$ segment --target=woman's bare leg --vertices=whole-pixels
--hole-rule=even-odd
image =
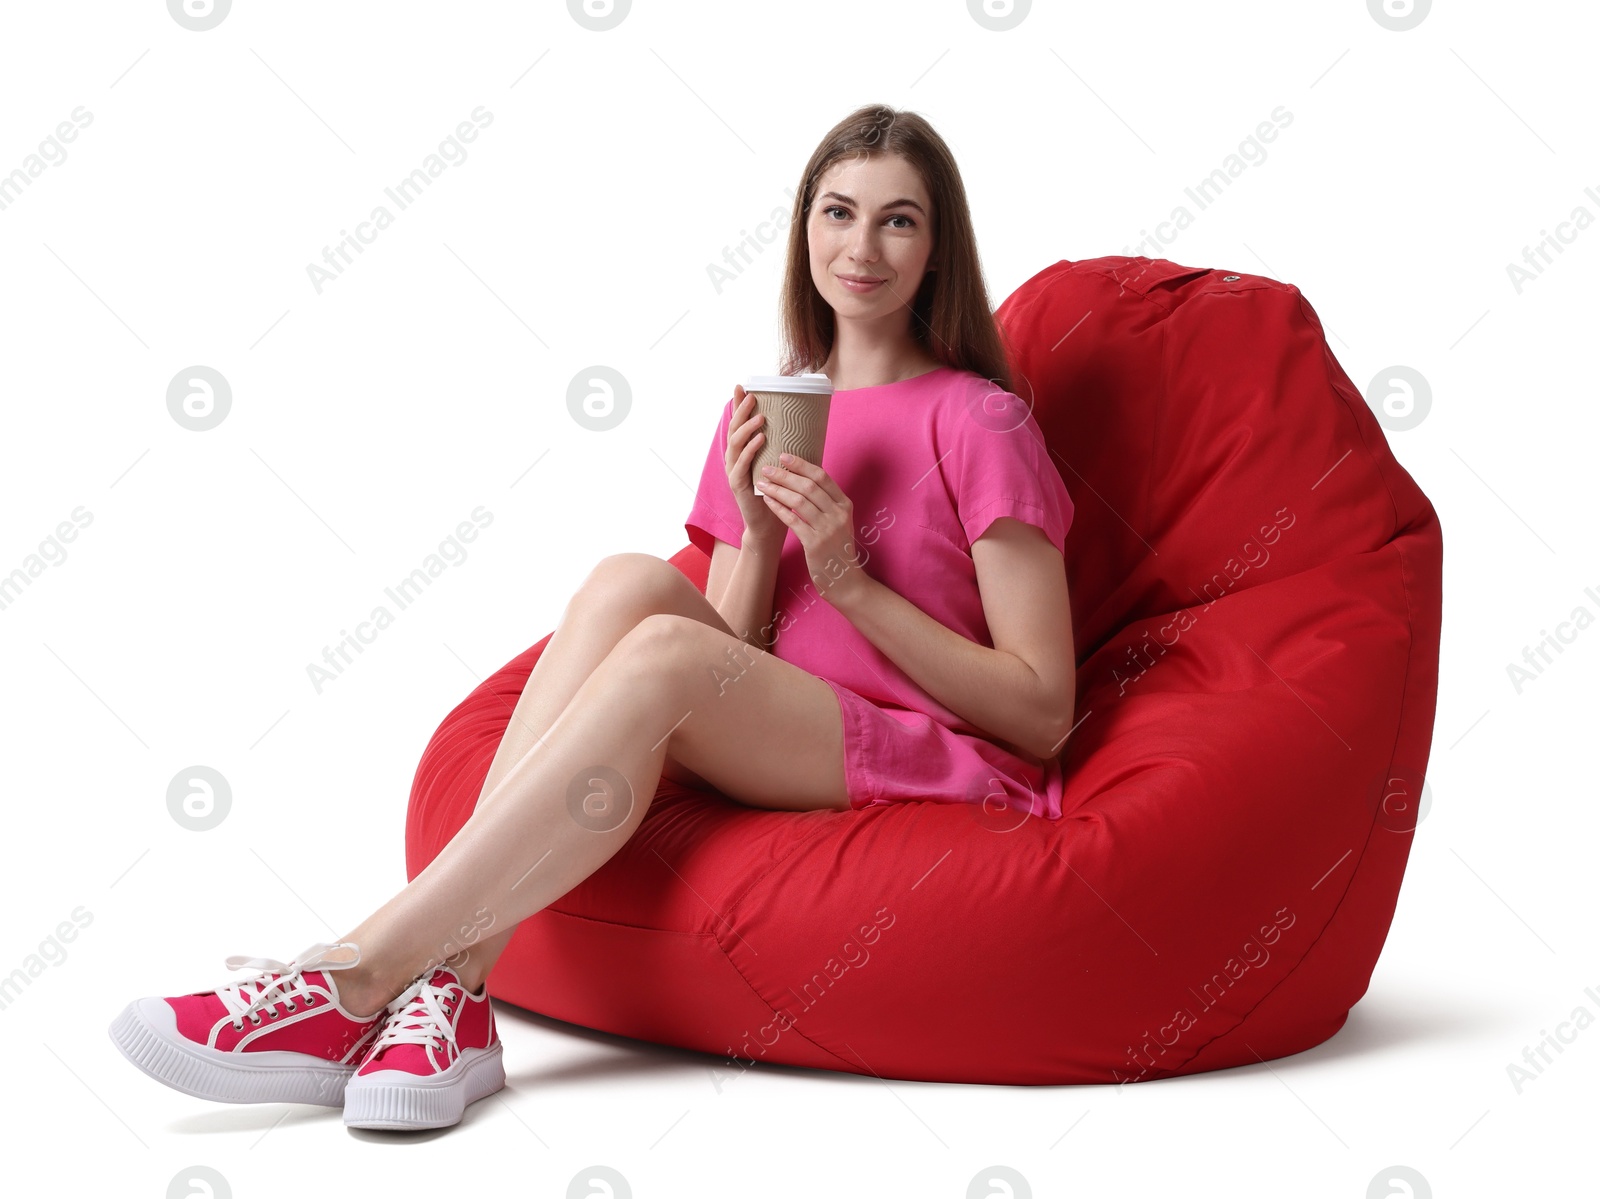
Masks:
[[[400,992],[422,970],[464,950],[477,958],[483,945],[465,934],[496,936],[558,898],[608,860],[642,822],[669,755],[728,796],[756,806],[784,809],[848,808],[839,707],[830,687],[817,677],[691,617],[656,613],[635,624],[581,684],[540,743],[515,761],[457,834],[413,881],[345,938],[362,946],[362,964],[339,975],[340,992],[351,1012],[372,1012]]]
[[[576,590],[524,687],[480,792],[480,805],[513,765],[540,741],[586,679],[628,631],[646,616],[660,613],[687,616],[730,634],[734,632],[700,591],[671,563],[650,554],[622,553],[601,560]],[[686,777],[689,773],[669,764],[666,777]]]
[[[690,617],[729,633],[733,632],[705,596],[669,561],[643,553],[623,553],[602,558],[575,592],[525,684],[479,793],[480,808],[515,763],[538,745],[585,680],[629,631],[649,614],[675,614]],[[507,945],[515,928],[507,928],[482,938],[465,955],[450,962],[469,991],[477,989]],[[665,776],[694,786],[705,782],[669,757],[663,771]]]

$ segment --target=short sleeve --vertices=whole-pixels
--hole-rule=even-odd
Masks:
[[[726,404],[708,450],[694,501],[685,522],[685,529],[692,544],[710,557],[714,548],[714,540],[721,540],[738,548],[743,541],[744,519],[728,483],[725,460],[729,428],[733,407],[731,398]]]
[[[954,491],[958,518],[970,544],[975,543],[997,518],[1009,516],[1042,529],[1051,543],[1063,554],[1075,507],[1045,445],[1042,433],[1024,401],[1012,393],[987,389],[974,393],[968,403],[951,408],[950,446],[946,472]]]

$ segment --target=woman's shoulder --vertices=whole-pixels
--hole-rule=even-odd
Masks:
[[[935,415],[944,420],[974,420],[983,425],[991,425],[999,413],[1012,417],[1011,426],[1031,415],[1031,406],[1021,397],[991,379],[965,368],[947,367],[937,374]]]
[[[965,395],[976,391],[982,394],[1014,395],[997,381],[966,368],[957,366],[946,366],[929,374],[929,378],[937,381],[942,390]]]

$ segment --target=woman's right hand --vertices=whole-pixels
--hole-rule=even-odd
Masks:
[[[734,408],[730,418],[726,464],[730,488],[743,517],[747,544],[753,539],[760,544],[780,546],[788,528],[762,498],[754,493],[752,483],[752,464],[765,442],[764,419],[755,409],[755,399],[740,385],[735,385]]]

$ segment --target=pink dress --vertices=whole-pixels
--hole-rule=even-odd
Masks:
[[[943,366],[909,380],[833,392],[821,465],[852,503],[865,571],[954,632],[992,648],[970,548],[995,519],[1006,515],[1037,526],[1062,551],[1074,507],[1025,401],[971,372]],[[935,699],[882,653],[816,590],[798,537],[790,530],[781,550],[774,597],[774,655],[823,679],[835,691],[841,710],[846,773],[852,809],[911,800],[982,803],[991,795],[1012,810],[1058,820],[1064,782],[1059,760],[1014,754]],[[739,546],[744,522],[726,478],[725,456],[733,399],[725,403],[685,527],[691,542],[710,556],[715,539]]]

